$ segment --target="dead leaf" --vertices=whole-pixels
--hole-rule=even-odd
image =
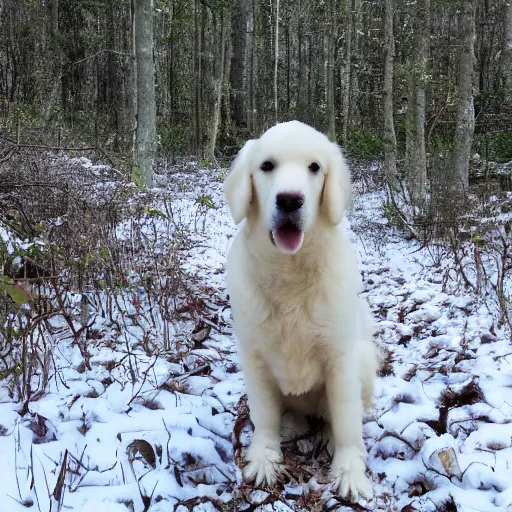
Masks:
[[[55,500],[60,503],[63,496],[63,492],[65,481],[66,474],[67,470],[67,462],[68,450],[66,450],[63,459],[56,484],[53,493]]]
[[[447,448],[438,452],[438,457],[442,464],[446,472],[450,476],[456,476],[461,481],[462,474],[460,468],[455,451],[451,448]]]
[[[202,343],[207,339],[208,339],[210,335],[211,327],[207,325],[203,327],[198,329],[198,326],[202,324],[202,323],[198,324],[191,335],[191,340],[197,345],[201,344]]]
[[[56,440],[55,432],[49,428],[47,423],[48,419],[36,413],[32,413],[32,418],[29,424],[29,428],[35,435],[33,439],[33,444],[41,444],[50,442]]]
[[[150,443],[144,440],[136,439],[128,445],[126,450],[129,460],[131,464],[137,459],[142,458],[143,461],[154,469],[156,468],[156,458],[154,450]]]

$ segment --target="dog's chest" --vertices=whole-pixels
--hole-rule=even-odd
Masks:
[[[299,357],[281,352],[276,352],[274,358],[269,363],[272,372],[278,384],[281,391],[284,395],[302,395],[320,386],[323,382],[323,374],[320,363],[311,353]]]
[[[301,395],[323,384],[324,380],[323,376],[322,349],[318,341],[318,334],[303,314],[299,316],[292,317],[292,321],[283,321],[283,317],[274,319],[267,322],[267,339],[271,346],[266,358],[272,373],[284,395]]]

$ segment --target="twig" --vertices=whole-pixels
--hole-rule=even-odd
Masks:
[[[206,364],[201,366],[200,366],[186,373],[180,375],[174,380],[178,381],[182,381],[188,377],[196,375],[208,368],[210,368],[210,364]]]
[[[72,66],[73,66],[94,58],[104,53],[111,53],[117,55],[128,57],[130,57],[130,54],[124,53],[119,51],[108,49],[103,49],[89,56],[70,63],[67,65]]]
[[[130,400],[127,405],[130,406],[133,401],[137,398],[138,398],[141,391],[143,387],[147,380],[148,375],[151,369],[153,369],[156,364],[158,360],[158,355],[155,359],[144,372],[143,378],[138,391],[136,392]]]
[[[392,437],[402,442],[411,448],[414,452],[418,452],[418,449],[414,447],[411,443],[399,435],[391,431],[386,431],[377,438],[375,442],[379,442],[385,438],[388,437]]]
[[[201,315],[197,315],[198,318],[207,325],[209,326],[218,332],[222,334],[223,334],[223,331],[216,325],[212,322],[207,319],[203,316]]]

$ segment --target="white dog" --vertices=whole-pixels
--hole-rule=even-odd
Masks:
[[[228,256],[227,281],[252,420],[255,428],[243,476],[273,485],[280,470],[282,455],[280,445],[281,413],[290,406],[306,413],[323,416],[331,425],[334,447],[332,475],[340,479],[339,493],[344,497],[372,496],[371,483],[365,473],[366,455],[362,437],[363,406],[371,405],[377,362],[376,350],[372,340],[373,322],[368,306],[358,297],[361,287],[355,252],[343,231],[337,228],[352,195],[349,172],[339,148],[318,131],[297,121],[275,125],[258,139],[248,141],[238,155],[224,185],[225,195],[235,222],[247,221],[234,240]]]

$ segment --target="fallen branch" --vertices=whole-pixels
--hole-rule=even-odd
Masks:
[[[99,151],[107,159],[109,163],[113,166],[115,165],[112,159],[108,154],[103,148],[97,146],[89,147],[69,147],[53,146],[49,146],[33,144],[22,144],[14,143],[15,147],[19,148],[38,149],[52,151],[74,151],[78,152],[89,151]]]

